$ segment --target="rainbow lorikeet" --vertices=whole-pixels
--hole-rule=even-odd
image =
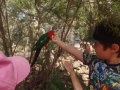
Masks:
[[[54,35],[55,35],[55,31],[53,30],[51,30],[41,36],[40,37],[34,46],[33,49],[34,50],[36,51],[34,57],[32,64],[31,62],[31,67],[34,65],[37,59],[42,48],[43,47],[45,46],[45,48],[48,43],[50,39],[51,40]]]

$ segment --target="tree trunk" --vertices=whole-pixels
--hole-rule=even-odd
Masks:
[[[8,48],[6,42],[5,38],[5,34],[3,26],[2,17],[2,11],[0,6],[0,30],[1,36],[3,43],[3,47],[5,51],[5,55],[8,56],[9,56]]]

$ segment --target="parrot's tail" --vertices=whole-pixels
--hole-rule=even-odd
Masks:
[[[41,50],[41,48],[37,50],[36,50],[34,58],[31,64],[31,67],[33,67],[33,66],[37,60],[38,57]]]
[[[32,51],[35,51],[36,49],[36,44],[32,47]]]

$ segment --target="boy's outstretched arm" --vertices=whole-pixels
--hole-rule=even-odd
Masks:
[[[83,90],[81,83],[80,83],[78,78],[75,72],[74,71],[72,63],[68,61],[64,61],[63,64],[65,68],[70,74],[70,78],[71,78],[74,89],[75,90]]]
[[[54,38],[53,36],[52,41],[62,48],[62,49],[71,54],[81,61],[83,62],[83,52],[80,50],[79,50],[73,46],[69,45],[65,43],[59,39],[55,37]]]

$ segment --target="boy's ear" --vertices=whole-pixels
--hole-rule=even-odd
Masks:
[[[112,47],[111,48],[113,52],[117,52],[120,48],[118,44],[112,44]]]

